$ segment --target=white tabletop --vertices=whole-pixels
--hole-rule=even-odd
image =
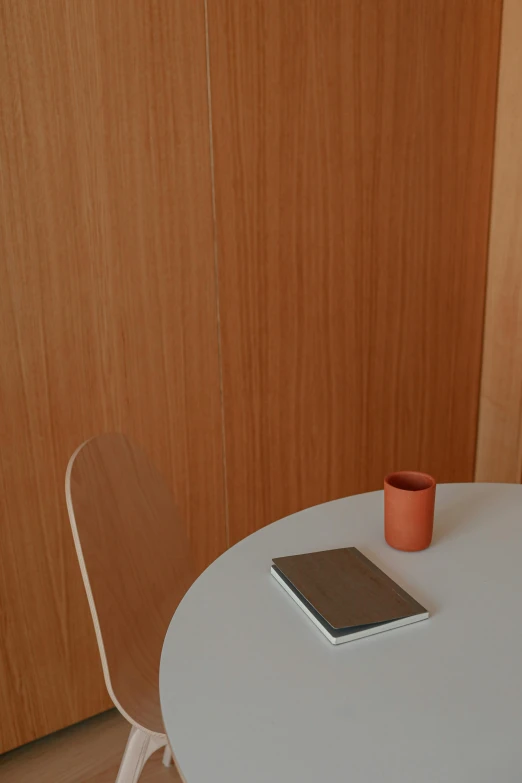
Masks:
[[[405,554],[387,547],[383,538],[383,500],[381,492],[347,498],[300,512],[265,528],[234,546],[209,567],[190,589],[174,615],[164,643],[160,674],[160,695],[166,729],[186,783],[316,783],[341,780],[353,783],[520,783],[522,779],[522,485],[465,484],[438,486],[434,542],[427,551]],[[433,616],[425,622],[333,647],[270,575],[271,557],[351,545],[356,546],[429,609]]]

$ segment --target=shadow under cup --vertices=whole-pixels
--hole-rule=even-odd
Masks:
[[[384,491],[385,539],[391,547],[405,551],[417,551],[425,549],[430,545],[433,533],[433,528],[436,484],[435,479],[430,475],[413,471],[402,471],[390,474],[384,480]]]

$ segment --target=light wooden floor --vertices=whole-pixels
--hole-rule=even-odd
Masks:
[[[128,723],[114,710],[0,756],[0,783],[114,783],[130,728]],[[181,783],[174,766],[166,768],[161,764],[163,750],[153,755],[147,763],[139,783]]]

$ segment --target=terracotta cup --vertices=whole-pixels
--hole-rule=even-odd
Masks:
[[[411,471],[403,471],[390,474],[385,478],[384,487],[385,535],[386,542],[394,548],[405,551],[417,551],[425,549],[430,545],[432,539],[433,527],[436,483],[433,477],[427,474]]]

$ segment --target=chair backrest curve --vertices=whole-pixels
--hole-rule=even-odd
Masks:
[[[195,571],[186,532],[165,482],[141,450],[121,434],[106,434],[94,438],[81,445],[70,459],[66,474],[66,500],[77,554],[96,633],[105,680],[111,698],[122,714],[136,726],[159,733],[163,732],[158,693],[159,663],[164,636],[174,611],[195,577]]]

